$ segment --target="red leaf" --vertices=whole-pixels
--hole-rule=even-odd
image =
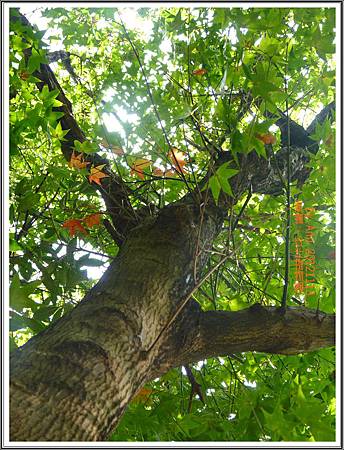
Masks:
[[[82,153],[81,153],[78,155],[77,156],[73,150],[73,152],[71,158],[68,164],[70,166],[68,167],[73,167],[79,169],[87,168],[86,167],[87,165],[91,163],[89,162],[85,162],[83,159]]]
[[[67,228],[71,237],[72,237],[77,233],[75,232],[79,231],[84,234],[88,234],[86,230],[83,226],[80,219],[69,219],[64,222],[62,226],[64,227],[62,228]]]
[[[198,76],[202,76],[207,73],[207,70],[203,68],[199,68],[201,69],[197,69],[192,72],[192,74]]]
[[[87,215],[89,216],[84,217],[83,222],[90,228],[94,226],[96,226],[100,224],[101,216],[99,213],[94,213],[96,214]]]

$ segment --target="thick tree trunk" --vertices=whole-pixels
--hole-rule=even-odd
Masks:
[[[209,216],[203,218],[203,231],[199,237],[199,215],[193,205],[177,205],[166,208],[156,219],[149,219],[142,225],[132,230],[118,257],[99,282],[73,311],[44,332],[35,337],[12,355],[11,376],[11,440],[102,440],[115,425],[130,399],[139,387],[146,382],[152,360],[157,356],[159,346],[153,351],[148,351],[180,301],[192,288],[196,248],[200,237],[203,246],[209,250],[217,230],[215,221]],[[205,259],[202,253],[198,260],[198,271],[202,268]]]

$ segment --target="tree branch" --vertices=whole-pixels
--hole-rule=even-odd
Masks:
[[[187,352],[182,356],[183,364],[194,361],[198,361],[205,358],[239,352],[253,351],[282,354],[294,354],[312,351],[324,347],[335,345],[335,315],[319,312],[302,307],[287,307],[285,314],[281,314],[279,308],[273,307],[264,307],[259,304],[255,304],[250,308],[235,312],[219,311],[209,311],[201,313],[197,335],[193,341],[191,351]]]
[[[330,103],[330,104],[323,108],[323,109],[315,118],[312,122],[307,129],[307,133],[310,135],[314,133],[317,124],[321,124],[326,120],[324,119],[329,118],[332,122],[334,119],[335,105],[335,101],[334,101]]]
[[[288,145],[288,134],[290,134],[290,146],[295,147],[306,148],[313,153],[316,153],[318,150],[318,144],[308,136],[311,134],[300,125],[293,120],[289,118],[282,110],[278,110],[279,117],[275,123],[280,129],[281,133],[281,144],[283,147]],[[270,118],[274,118],[274,114],[267,112],[266,116]]]
[[[112,171],[108,160],[99,156],[96,152],[91,154],[84,154],[84,160],[90,162],[87,169],[101,165],[106,166],[101,170],[109,176],[102,179],[102,186],[91,184],[99,191],[103,198],[115,228],[118,232],[118,236],[126,236],[129,230],[138,224],[138,218],[130,202],[129,197],[130,191],[121,178]],[[54,108],[55,111],[61,111],[64,115],[56,121],[60,123],[63,130],[68,130],[64,141],[61,142],[61,149],[66,160],[69,161],[74,150],[74,141],[76,140],[82,143],[87,140],[85,135],[77,123],[73,115],[72,105],[64,93],[49,65],[40,63],[40,69],[33,72],[33,76],[42,81],[36,83],[40,92],[44,86],[48,86],[49,91],[58,90],[59,94],[56,98],[64,105]],[[15,21],[19,20],[24,26],[32,30],[34,29],[27,19],[18,10],[17,15],[12,15],[11,20]],[[32,48],[24,49],[24,54],[27,62],[31,54]],[[123,239],[118,238],[116,242],[118,245],[122,244]]]

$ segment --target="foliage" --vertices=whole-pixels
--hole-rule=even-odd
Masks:
[[[42,11],[49,24],[49,33],[32,31],[17,23],[13,23],[10,38],[10,181],[11,347],[16,347],[69,311],[91,286],[100,273],[117,253],[118,248],[104,230],[100,217],[106,218],[105,207],[96,190],[107,176],[102,165],[89,168],[83,156],[96,151],[111,162],[112,168],[132,190],[131,200],[135,207],[154,205],[160,208],[181,197],[197,186],[208,172],[211,157],[220,147],[236,156],[254,151],[266,159],[266,146],[276,153],[280,145],[280,132],[266,114],[284,110],[287,102],[291,119],[309,124],[319,110],[333,99],[334,91],[334,10],[330,8],[185,8],[137,9],[137,29],[130,28],[122,10],[78,7],[73,9],[49,8]],[[315,353],[284,357],[249,353],[203,361],[193,366],[196,376],[207,398],[204,406],[196,397],[189,413],[187,408],[190,386],[186,376],[177,368],[151,383],[141,401],[133,401],[111,441],[329,441],[334,440],[334,350],[326,349]],[[284,239],[286,227],[285,196],[268,196],[253,194],[237,222],[246,198],[241,198],[229,213],[208,264],[208,270],[216,264],[226,248],[232,246],[232,258],[209,278],[194,295],[204,309],[239,310],[257,302],[269,305],[279,305],[284,283]],[[293,201],[292,236],[298,233],[301,225],[295,222],[295,201],[303,201],[303,208],[314,208],[314,214],[306,224],[314,226],[312,243],[307,246],[315,250],[316,272],[313,295],[307,296],[292,288],[296,279],[292,277],[288,304],[301,304],[332,313],[335,307],[334,272],[334,238],[335,184],[334,129],[329,120],[316,128],[313,137],[320,145],[319,153],[311,156],[309,177],[302,187],[292,184],[291,191]],[[34,73],[41,63],[47,63],[47,53],[56,42],[70,53],[70,67],[62,60],[51,64],[62,88],[72,104],[75,118],[87,137],[84,143],[76,141],[71,161],[64,160],[60,146],[66,135],[59,122],[57,92],[37,88]],[[241,168],[237,164],[214,169],[206,185],[202,186],[217,202],[222,192],[232,195],[230,180]],[[34,48],[26,63],[23,51],[28,47]],[[150,26],[150,35],[142,31]],[[295,241],[290,251],[295,254]],[[42,49],[42,37],[47,47]]]

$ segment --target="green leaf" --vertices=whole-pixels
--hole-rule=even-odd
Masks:
[[[40,64],[45,62],[46,60],[38,51],[33,48],[32,51],[31,55],[29,58],[28,62],[27,69],[29,73],[32,73],[37,70],[40,70]]]
[[[29,283],[25,284],[21,283],[20,279],[17,273],[13,276],[10,288],[10,306],[20,312],[24,308],[30,308],[35,305],[29,297],[36,289],[41,283],[41,280],[33,281]]]
[[[260,155],[267,159],[266,151],[264,143],[260,140],[255,137],[252,137],[252,144],[254,147],[258,155]]]
[[[81,266],[79,267],[85,266],[96,267],[104,265],[104,261],[100,260],[101,259],[91,258],[86,259],[88,260],[83,261]],[[78,262],[80,261],[79,259]]]
[[[61,141],[66,141],[66,139],[64,139],[64,137],[69,131],[69,129],[65,130],[62,129],[61,122],[58,122],[58,123],[54,131],[53,136],[60,140]]]
[[[237,169],[233,169],[228,167],[230,163],[229,162],[222,164],[217,170],[216,175],[218,178],[220,182],[221,187],[223,191],[233,197],[233,193],[230,185],[228,181],[231,178],[239,172]]]
[[[216,204],[218,204],[218,200],[221,189],[221,185],[219,179],[215,175],[209,178],[209,186],[210,188]]]
[[[92,143],[88,141],[87,140],[82,143],[76,140],[74,140],[74,144],[75,148],[78,152],[90,153],[94,153],[98,151],[98,147],[97,144]]]
[[[10,239],[9,248],[10,251],[14,252],[22,250],[22,248],[19,243],[15,240],[14,239]]]
[[[202,190],[206,189],[208,185],[210,188],[216,204],[218,204],[218,201],[221,189],[226,193],[233,197],[232,190],[228,180],[238,173],[238,170],[227,167],[231,163],[227,162],[219,167],[214,175],[210,177],[208,183]]]
[[[18,206],[18,210],[24,212],[30,210],[37,210],[37,206],[39,205],[40,198],[40,194],[29,191],[21,197]]]

